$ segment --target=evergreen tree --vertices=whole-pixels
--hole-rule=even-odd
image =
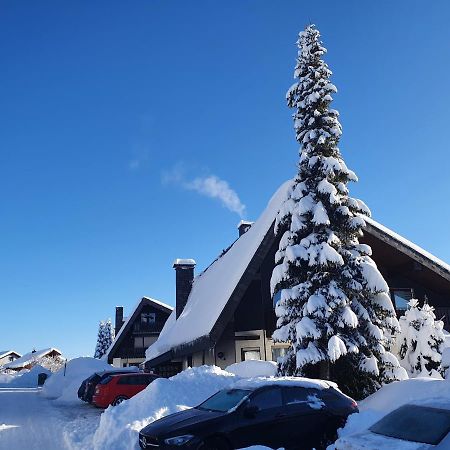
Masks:
[[[398,352],[400,363],[406,370],[411,377],[424,376],[441,377],[443,371],[441,367],[443,344],[445,337],[443,331],[443,322],[436,319],[433,308],[425,301],[421,308],[417,299],[411,299],[408,304],[408,308],[405,313],[399,320],[401,329],[401,333],[397,337],[396,344]]]
[[[296,109],[293,115],[296,138],[300,145],[298,173],[294,180],[287,199],[278,214],[275,224],[275,233],[281,238],[271,282],[272,294],[280,298],[276,306],[277,328],[273,335],[275,341],[290,342],[291,346],[287,354],[279,364],[279,375],[302,375],[333,379],[347,392],[359,398],[372,392],[382,383],[406,377],[395,356],[389,350],[392,344],[392,336],[400,330],[386,283],[371,257],[371,248],[358,242],[365,224],[363,216],[371,213],[362,201],[349,197],[347,183],[357,180],[356,174],[348,169],[337,146],[342,132],[337,111],[329,107],[336,88],[330,81],[331,71],[321,58],[327,50],[321,44],[319,31],[311,24],[299,35],[297,64],[294,75],[296,81],[287,93],[288,106]]]
[[[99,359],[103,357],[103,356],[107,351],[113,342],[114,340],[114,332],[110,318],[109,320],[99,322],[99,327],[96,347],[94,357]]]

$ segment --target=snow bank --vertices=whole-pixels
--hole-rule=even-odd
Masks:
[[[168,379],[157,379],[144,390],[137,395],[115,407],[109,407],[102,415],[92,443],[88,447],[97,450],[125,450],[138,449],[138,432],[148,424],[169,414],[196,406],[221,389],[232,387],[253,387],[269,383],[286,384],[295,384],[310,388],[325,389],[334,384],[317,380],[301,378],[276,378],[272,376],[275,371],[274,364],[265,364],[260,361],[247,361],[229,366],[229,371],[223,370],[215,366],[206,366],[190,368]],[[251,450],[261,450],[265,447],[255,446]],[[253,378],[243,378],[237,374],[249,375]]]
[[[45,373],[50,376],[51,375],[51,371],[41,366],[37,365],[30,370],[25,369],[19,372],[11,374],[0,374],[0,387],[15,388],[32,388],[37,387],[38,383],[38,374]]]
[[[245,361],[233,364],[228,367],[224,370],[240,377],[246,378],[261,377],[271,377],[276,375],[277,371],[277,363],[270,361],[253,360],[249,361]]]
[[[68,361],[65,369],[63,368],[56,372],[46,381],[42,390],[42,394],[47,398],[54,399],[58,399],[58,402],[68,403],[73,402],[78,402],[77,392],[82,381],[91,375],[96,372],[107,370],[113,370],[112,366],[101,360],[89,357],[80,357]]]
[[[115,407],[110,407],[102,414],[99,426],[95,433],[93,441],[93,450],[107,449],[122,450],[137,449],[138,433],[141,429],[150,423],[167,415],[197,405],[221,389],[229,387],[237,380],[237,376],[214,366],[203,366],[198,368],[190,368],[169,379],[157,379],[144,390],[129,400]]]
[[[390,412],[407,403],[420,404],[440,405],[450,407],[450,381],[430,378],[416,378],[403,381],[394,382],[384,386],[378,391],[359,403],[360,413],[351,415],[348,419],[347,423],[343,429],[339,430],[339,437],[342,437],[366,430],[377,421]],[[333,445],[328,447],[329,450],[336,448]]]

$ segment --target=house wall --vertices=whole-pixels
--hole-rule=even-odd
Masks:
[[[20,357],[14,354],[10,354],[8,355],[7,355],[2,358],[0,358],[0,366],[1,366],[8,363],[13,361],[19,358]]]
[[[120,344],[108,355],[108,362],[117,367],[125,367],[131,365],[137,365],[145,362],[145,351],[150,345],[156,341],[170,313],[162,310],[150,304],[144,304],[134,318],[128,329],[124,331],[120,338]],[[155,323],[151,324],[144,323],[142,320],[142,314],[155,314]]]
[[[276,360],[287,348],[286,344],[274,343],[271,338],[276,326],[276,321],[270,289],[270,281],[274,265],[275,254],[278,248],[279,240],[274,239],[258,271],[252,280],[214,349],[206,352],[198,352],[183,358],[183,368],[205,364],[214,364],[222,368],[234,363],[242,361],[246,357],[258,355],[262,360]],[[373,258],[391,289],[413,289],[415,297],[423,300],[426,296],[430,304],[435,307],[438,318],[443,317],[445,328],[450,331],[450,282],[429,268],[417,263],[413,258],[404,254],[395,246],[390,245],[371,235],[366,234],[360,241],[371,246],[373,251]]]

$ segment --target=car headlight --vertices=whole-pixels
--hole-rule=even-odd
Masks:
[[[169,445],[175,445],[179,446],[183,445],[195,437],[192,435],[180,435],[182,436],[178,436],[174,437],[165,439],[164,442]]]

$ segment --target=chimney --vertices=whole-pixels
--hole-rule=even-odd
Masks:
[[[115,335],[117,335],[121,328],[123,324],[123,306],[116,306],[115,321]]]
[[[252,225],[255,222],[252,222],[241,220],[238,225],[239,234],[239,238],[240,237],[249,230]]]
[[[176,259],[173,264],[176,274],[176,320],[180,316],[186,304],[191,290],[194,277],[194,269],[196,262],[192,259]]]

